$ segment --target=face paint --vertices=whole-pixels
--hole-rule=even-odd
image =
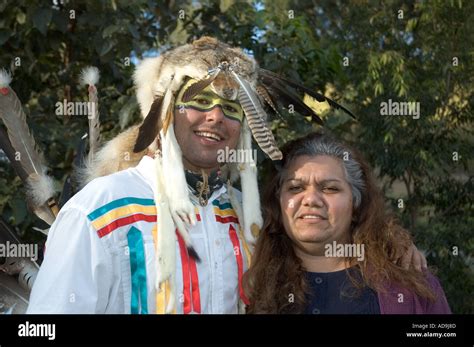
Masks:
[[[188,102],[183,102],[182,97],[184,93],[196,80],[190,80],[179,92],[175,105],[176,109],[187,108],[192,108],[202,112],[207,112],[216,107],[220,107],[225,117],[237,121],[242,122],[244,113],[239,103],[230,100],[224,99],[212,91],[211,87],[209,86],[193,97],[193,99]]]

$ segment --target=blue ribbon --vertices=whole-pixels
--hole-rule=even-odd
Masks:
[[[132,282],[131,311],[132,314],[148,314],[147,299],[147,291],[146,270],[145,255],[142,235],[140,230],[132,226],[127,235],[130,257],[130,261]]]

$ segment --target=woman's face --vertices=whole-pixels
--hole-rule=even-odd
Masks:
[[[349,235],[352,216],[352,194],[350,186],[345,177],[343,166],[339,159],[327,156],[322,155],[314,157],[300,155],[289,167],[281,187],[280,200],[280,205],[284,226],[287,234],[300,249],[308,253],[318,255],[324,250],[324,245],[334,242],[341,243],[349,242]]]

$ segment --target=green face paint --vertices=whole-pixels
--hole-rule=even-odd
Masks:
[[[216,107],[220,107],[225,117],[242,123],[244,113],[239,103],[229,100],[221,98],[221,97],[213,92],[210,86],[207,87],[198,94],[193,97],[193,99],[188,102],[183,102],[182,97],[184,93],[196,80],[190,80],[181,89],[176,100],[175,107],[179,109],[183,108],[191,108],[203,112],[207,112]]]

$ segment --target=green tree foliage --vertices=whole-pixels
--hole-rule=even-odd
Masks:
[[[472,255],[474,247],[472,205],[472,130],[474,87],[474,3],[462,0],[405,2],[400,0],[374,1],[364,0],[342,1],[175,1],[123,1],[119,0],[73,1],[61,0],[36,2],[20,0],[15,3],[3,0],[0,4],[0,65],[14,71],[13,87],[24,104],[33,133],[44,152],[59,188],[71,170],[76,147],[81,137],[87,130],[87,117],[66,117],[54,114],[57,101],[87,101],[87,89],[78,85],[79,70],[88,65],[100,67],[101,78],[98,86],[103,139],[108,139],[139,119],[137,103],[133,94],[132,75],[135,60],[204,35],[211,35],[229,43],[245,47],[264,67],[296,80],[339,101],[350,108],[358,117],[358,121],[308,100],[309,104],[320,110],[328,128],[361,150],[377,172],[387,197],[387,203],[413,235],[417,246],[426,252],[430,265],[436,266],[454,313],[474,313],[474,280]],[[43,225],[27,211],[21,183],[6,162],[0,164],[0,211],[2,218],[17,226],[24,239],[37,241],[45,239],[30,228]],[[287,111],[284,120],[274,119],[272,125],[280,144],[319,127]],[[381,104],[390,100],[397,102],[417,102],[420,106],[420,117],[381,114]]]

